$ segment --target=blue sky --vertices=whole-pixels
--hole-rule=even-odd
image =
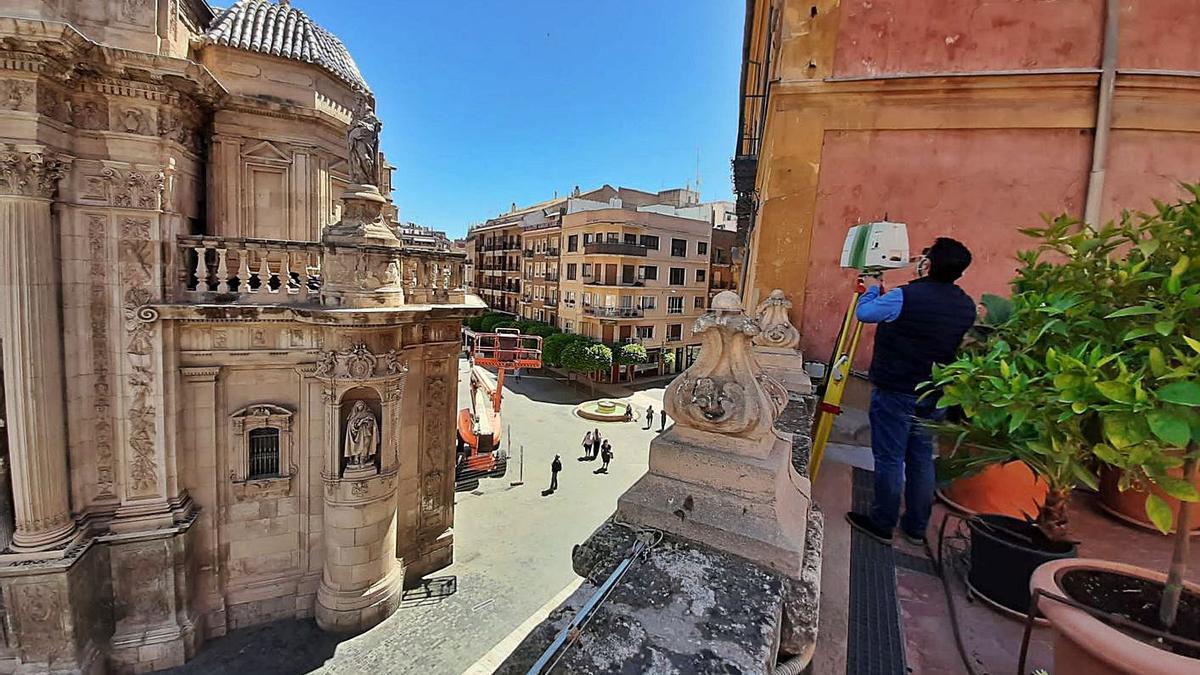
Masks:
[[[404,220],[415,220],[461,237],[469,223],[481,221],[508,209],[510,203],[528,204],[568,192],[576,183],[585,189],[607,183],[655,191],[695,181],[698,153],[703,199],[730,199],[729,164],[736,136],[738,83],[744,3],[736,0],[643,0],[393,1],[292,0],[299,7],[345,42],[375,93],[384,127],[382,145],[394,170],[395,197]]]

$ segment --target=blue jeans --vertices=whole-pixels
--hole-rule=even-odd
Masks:
[[[874,461],[874,502],[870,514],[875,525],[888,531],[894,529],[898,521],[904,531],[913,536],[924,537],[931,512],[935,486],[935,479],[932,438],[929,431],[921,426],[921,421],[940,420],[945,412],[936,408],[937,396],[931,396],[919,401],[916,394],[892,392],[876,388],[872,393],[869,413]],[[906,507],[902,520],[899,513],[902,490]]]

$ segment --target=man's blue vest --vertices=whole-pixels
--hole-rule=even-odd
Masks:
[[[895,321],[878,324],[874,345],[874,353],[869,374],[871,382],[880,389],[903,393],[913,393],[919,383],[930,380],[933,363],[945,364],[953,360],[965,334],[977,317],[975,302],[957,285],[923,278],[902,287],[903,301],[901,313]]]

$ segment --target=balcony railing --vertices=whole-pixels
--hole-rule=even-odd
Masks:
[[[600,254],[634,256],[638,256],[643,257],[647,255],[647,248],[639,244],[634,244],[619,242],[593,242],[584,245],[584,255]]]
[[[549,257],[558,257],[560,253],[560,249],[556,248],[553,248],[545,250],[544,254]]]
[[[585,314],[603,318],[640,318],[644,315],[641,309],[633,307],[601,307],[587,306],[583,309]]]
[[[671,343],[672,342],[681,342],[683,338],[681,334],[674,335],[668,334],[665,339],[665,342]]]
[[[522,256],[526,258],[532,258],[534,255],[534,251],[531,249],[526,249],[522,251]]]
[[[249,304],[319,304],[323,277],[324,247],[319,242],[184,235],[177,238],[176,247],[178,278],[172,297],[177,302]],[[464,279],[464,260],[463,256],[430,250],[400,249],[395,281],[402,286],[409,302],[435,304],[448,303],[450,292],[462,290]]]
[[[606,281],[602,279],[593,279],[593,280],[585,282],[585,285],[600,286],[640,287],[644,287],[644,280],[639,279],[632,281],[623,280],[615,281]]]

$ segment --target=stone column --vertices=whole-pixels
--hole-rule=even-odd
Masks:
[[[3,367],[16,528],[11,548],[18,552],[38,552],[64,547],[77,534],[69,503],[59,278],[56,255],[56,230],[51,217],[51,199],[69,164],[43,155],[42,148],[9,146],[0,150],[0,249],[6,258],[0,268],[0,340],[3,344]]]
[[[396,557],[397,479],[401,431],[399,427],[400,409],[407,370],[394,349],[376,354],[362,341],[340,352],[327,352],[320,357],[314,375],[324,381],[326,431],[322,477],[324,488],[324,556],[321,581],[317,591],[315,617],[322,630],[339,633],[356,633],[378,624],[398,608],[405,570]]]

